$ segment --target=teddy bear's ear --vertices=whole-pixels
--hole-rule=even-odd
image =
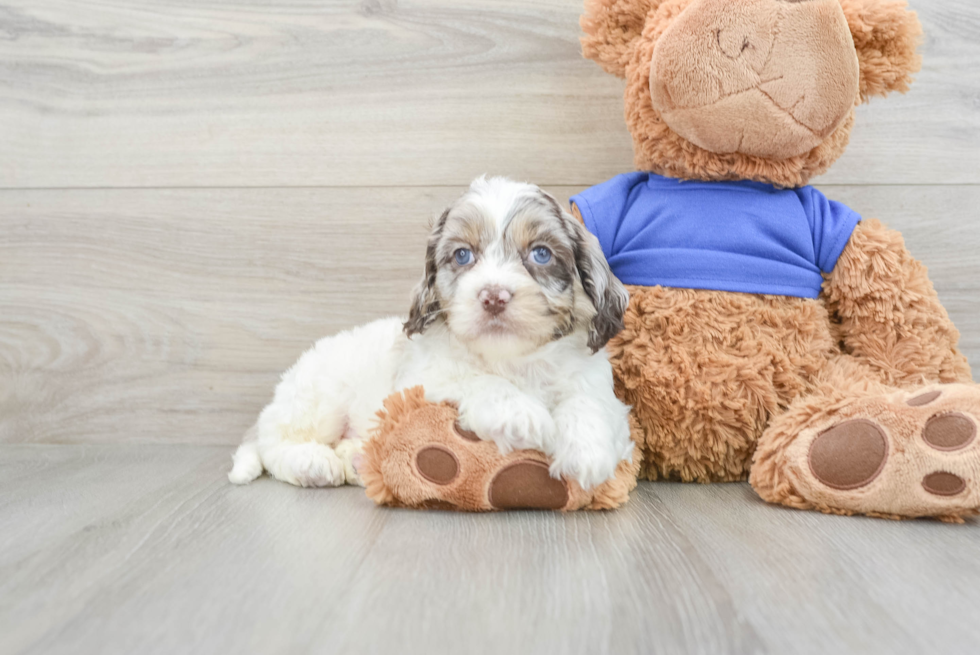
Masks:
[[[580,19],[580,24],[584,32],[581,40],[584,56],[597,62],[608,72],[619,77],[624,77],[626,66],[631,57],[635,42],[641,35],[648,13],[663,0],[586,0],[584,12]]]
[[[912,80],[912,75],[920,70],[922,58],[915,52],[922,35],[922,29],[915,12],[909,10],[905,0],[840,0],[857,51],[860,68],[860,93],[862,101],[866,101],[872,96],[884,96],[893,91],[906,92]]]

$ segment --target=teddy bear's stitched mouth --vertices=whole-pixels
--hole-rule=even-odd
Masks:
[[[678,106],[671,110],[664,113],[670,113],[674,111],[696,110],[708,108],[732,97],[757,92],[768,102],[773,109],[784,115],[799,127],[818,137],[822,137],[834,130],[843,118],[846,112],[833,121],[832,128],[824,134],[804,123],[793,114],[793,110],[807,98],[805,94],[799,97],[791,107],[787,108],[781,105],[761,87],[766,84],[781,80],[785,76],[781,75],[771,79],[761,81],[755,86],[728,93],[720,97],[713,102],[702,105]]]
[[[792,121],[799,127],[807,131],[813,135],[821,138],[826,135],[820,133],[816,130],[802,122],[792,113],[792,109],[798,106],[806,98],[805,94],[798,99],[790,109],[783,107],[773,98],[760,87],[745,90],[743,93],[748,93],[755,91],[762,95],[770,104],[772,108],[784,115]],[[843,116],[841,116],[833,123],[833,127],[836,128]]]

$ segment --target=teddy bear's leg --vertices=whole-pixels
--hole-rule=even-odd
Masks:
[[[859,223],[824,287],[823,295],[829,311],[838,319],[839,338],[846,353],[870,367],[881,381],[899,387],[908,387],[932,381],[947,382],[968,382],[972,380],[968,360],[956,349],[959,334],[940,302],[924,266],[911,255],[905,247],[901,234],[887,228],[874,218]]]
[[[876,370],[844,355],[835,361],[812,395],[799,399],[783,414],[775,418],[758,443],[749,481],[764,500],[797,508],[844,514],[856,513],[897,518],[931,516],[953,521],[980,510],[980,441],[976,438],[980,417],[980,385],[932,383],[915,388],[899,389],[879,383]]]
[[[380,504],[405,507],[485,511],[511,509],[549,509],[562,510],[615,508],[626,502],[630,490],[635,486],[640,454],[636,449],[632,460],[621,461],[614,477],[592,490],[584,490],[574,481],[550,477],[548,458],[539,451],[521,450],[502,455],[494,442],[482,441],[459,426],[456,409],[448,404],[426,402],[421,386],[386,398],[378,429],[367,442],[359,472],[368,496]],[[637,428],[631,420],[631,429]]]
[[[639,441],[644,451],[642,478],[708,482],[744,480],[748,475],[755,444],[773,415],[779,414],[792,400],[811,391],[813,375],[824,368],[836,349],[824,304],[816,300],[702,290],[631,286],[624,330],[606,346],[613,366],[616,391],[643,428]]]

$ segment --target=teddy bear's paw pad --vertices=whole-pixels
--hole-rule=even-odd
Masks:
[[[942,392],[938,390],[934,390],[919,394],[918,394],[906,401],[907,406],[918,407],[927,405],[931,403],[941,396]]]
[[[444,447],[436,445],[430,445],[419,450],[415,458],[416,467],[420,475],[431,483],[439,485],[447,485],[454,481],[459,473],[459,462],[455,454]]]
[[[948,412],[932,416],[927,422],[923,432],[923,439],[928,445],[937,450],[944,451],[954,451],[963,449],[970,445],[976,436],[976,424],[967,416],[958,412]]]
[[[887,459],[888,442],[884,433],[878,425],[866,419],[855,419],[841,423],[819,434],[810,447],[808,458],[811,472],[820,482],[834,489],[843,490],[857,489],[869,484],[881,474]]]
[[[934,495],[941,496],[954,496],[959,494],[965,490],[967,485],[965,480],[954,474],[943,471],[927,474],[922,481],[922,487],[928,492]]]
[[[458,420],[453,425],[454,432],[461,438],[467,441],[474,442],[478,442],[481,440],[476,433],[470,430],[465,429],[461,427]]]
[[[512,462],[500,470],[490,482],[488,497],[490,505],[495,509],[501,510],[520,509],[546,509],[555,510],[564,508],[568,502],[569,496],[568,488],[564,482],[551,477],[546,463],[533,460]]]

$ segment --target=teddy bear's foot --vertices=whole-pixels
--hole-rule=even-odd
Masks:
[[[833,513],[858,513],[899,518],[931,516],[951,520],[980,511],[980,440],[976,439],[980,415],[980,386],[965,384],[931,386],[845,402],[830,411],[813,410],[810,421],[804,423],[793,440],[786,443],[781,453],[770,446],[779,440],[779,431],[805,417],[788,415],[779,418],[761,440],[751,483],[766,500],[803,508],[809,507]]]
[[[379,413],[379,428],[366,444],[360,472],[368,496],[381,505],[471,511],[526,509],[574,510],[584,508],[601,509],[617,507],[626,502],[630,490],[634,488],[640,453],[635,453],[634,462],[621,462],[615,478],[590,491],[583,490],[575,481],[551,478],[547,456],[537,451],[523,450],[501,455],[495,443],[482,441],[458,425],[456,409],[450,405],[426,402],[422,388],[414,388],[385,400],[385,412]]]

